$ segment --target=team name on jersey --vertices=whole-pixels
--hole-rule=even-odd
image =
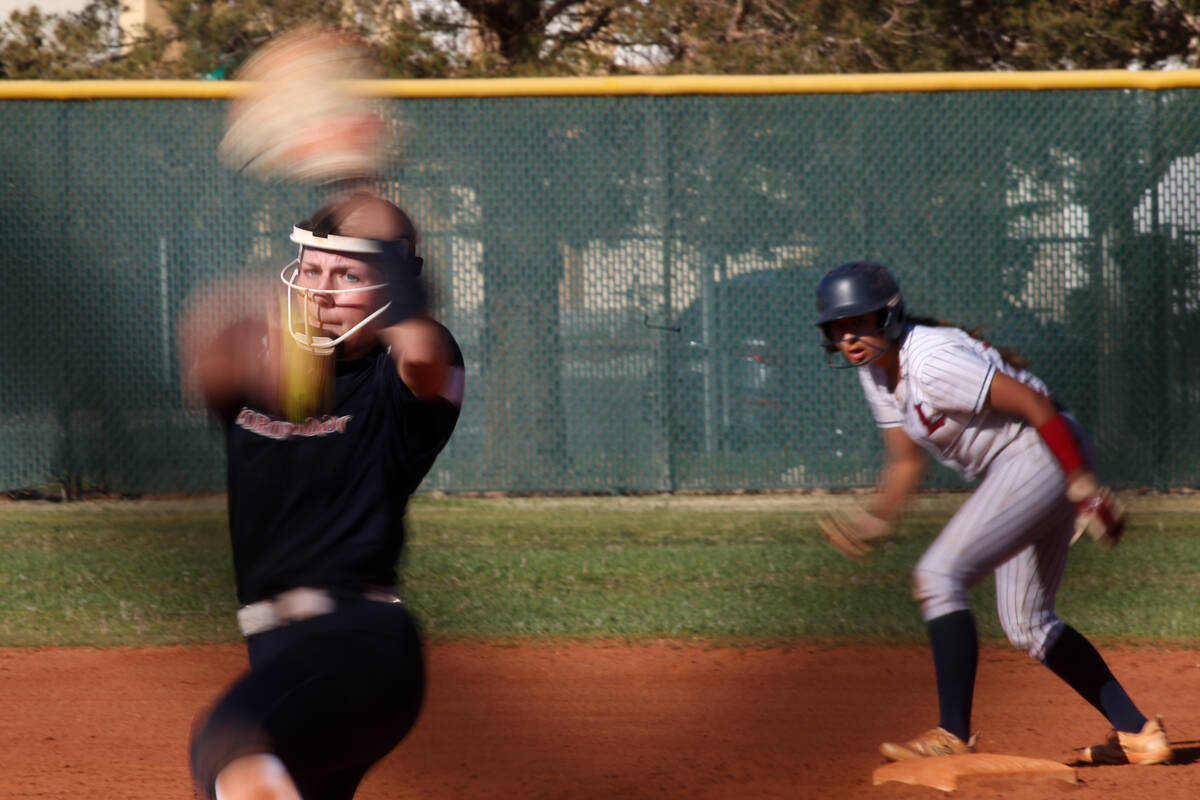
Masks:
[[[318,418],[310,417],[300,424],[273,418],[260,412],[244,407],[239,413],[235,421],[238,426],[258,435],[273,439],[282,440],[299,437],[313,437],[344,433],[352,415],[337,416],[325,415]]]

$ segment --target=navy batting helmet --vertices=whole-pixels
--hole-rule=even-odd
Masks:
[[[829,336],[828,323],[834,320],[858,316],[875,312],[882,312],[879,330],[890,341],[898,340],[903,333],[906,320],[905,306],[899,286],[886,268],[877,263],[866,261],[854,261],[841,264],[828,272],[819,282],[817,288],[817,318],[815,325],[820,329],[823,346],[832,353],[836,348]]]

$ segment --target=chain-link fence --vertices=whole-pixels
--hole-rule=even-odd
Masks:
[[[1110,90],[388,99],[385,110],[403,126],[403,156],[381,187],[418,221],[439,316],[456,335],[468,360],[467,396],[458,430],[423,489],[588,492],[807,488],[869,485],[881,461],[881,445],[852,372],[827,369],[812,323],[814,282],[843,260],[869,258],[887,263],[902,282],[910,310],[982,328],[985,338],[1017,349],[1093,433],[1104,478],[1118,485],[1180,486],[1200,483],[1200,303],[1199,90]],[[295,255],[286,235],[322,199],[317,191],[259,183],[221,168],[216,159],[225,101],[112,99],[97,101],[8,100],[0,103],[4,291],[0,296],[0,489],[59,483],[120,493],[223,489],[223,444],[205,414],[182,403],[175,340],[179,308],[192,288],[250,268],[276,271]],[[931,480],[956,486],[948,470]]]

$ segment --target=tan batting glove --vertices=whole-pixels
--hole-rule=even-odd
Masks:
[[[1087,472],[1071,481],[1067,489],[1067,497],[1076,507],[1075,529],[1071,542],[1077,541],[1085,531],[1104,549],[1112,549],[1119,541],[1125,528],[1125,513],[1122,505],[1110,489],[1101,485],[1093,473]]]
[[[845,555],[856,561],[862,562],[873,547],[873,543],[887,538],[891,533],[891,526],[885,521],[861,509],[856,509],[849,512],[840,512],[831,517],[818,519],[818,525],[826,541]]]

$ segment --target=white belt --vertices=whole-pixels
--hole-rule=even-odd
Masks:
[[[239,628],[243,636],[247,637],[274,629],[293,622],[301,621],[333,612],[337,606],[337,599],[327,590],[305,587],[298,587],[280,593],[269,599],[249,604],[238,609],[237,618]],[[383,590],[371,590],[360,593],[363,599],[388,603],[400,603],[400,599],[394,592]]]

